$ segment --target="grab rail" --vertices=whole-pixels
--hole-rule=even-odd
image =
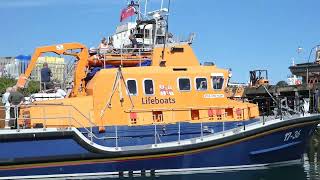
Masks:
[[[134,60],[139,61],[140,67],[141,65],[143,60],[151,59],[152,53],[152,49],[150,48],[102,48],[98,49],[92,49],[89,51],[96,52],[96,55],[98,55],[98,59],[102,61],[103,61],[104,68],[105,66],[107,61],[121,61],[121,64],[122,66],[125,61],[132,61]]]
[[[43,131],[46,131],[47,126],[47,122],[58,119],[66,119],[67,129],[71,130],[72,124],[73,122],[82,127],[85,132],[88,133],[88,137],[91,143],[95,143],[94,139],[98,140],[113,139],[115,140],[115,148],[118,149],[119,145],[120,138],[119,133],[119,129],[117,125],[113,125],[114,129],[115,137],[109,137],[105,135],[98,137],[93,131],[93,127],[97,126],[92,122],[90,118],[86,116],[77,108],[72,105],[56,104],[32,104],[34,105],[12,106],[10,108],[14,107],[15,116],[8,119],[0,119],[1,120],[16,120],[17,124],[17,129],[15,130],[19,133],[20,129],[19,123],[20,124],[22,120],[27,120],[31,119],[36,120],[43,120]],[[233,133],[237,133],[241,131],[246,131],[247,129],[246,119],[244,117],[244,113],[245,107],[241,111],[242,115],[242,119],[238,119],[240,123],[242,120],[242,125],[231,129],[226,128],[225,121],[221,121],[222,129],[221,133],[223,137],[227,132],[232,131]],[[46,108],[50,106],[54,106],[69,107],[68,111],[68,115],[65,116],[53,117],[46,116]],[[19,116],[19,108],[30,108],[32,107],[43,108],[43,117],[29,117]],[[207,118],[209,117],[199,118],[200,131],[198,131],[198,138],[202,141],[205,136],[205,133],[211,133],[211,134],[215,133],[214,131],[209,129],[204,123],[203,118]],[[153,134],[154,140],[153,144],[156,146],[162,142],[161,138],[163,134],[158,134],[162,130],[157,127],[160,125],[165,125],[162,123],[154,122],[152,125],[154,126],[154,130]],[[177,142],[180,144],[182,137],[182,133],[181,122],[179,121],[175,123],[176,125]],[[89,127],[85,125],[80,121],[75,118],[75,117],[71,115],[71,110],[77,113],[86,119],[89,123]],[[263,126],[272,118],[266,118],[264,117],[256,123],[261,123],[261,126]],[[172,113],[172,118],[174,118],[174,109],[171,109]],[[0,105],[0,109],[2,108],[6,109],[8,106],[4,107]],[[186,120],[187,122],[192,120]],[[289,116],[292,117],[293,115]],[[285,116],[281,117],[284,118]],[[302,114],[304,116],[306,115]]]
[[[93,142],[93,137],[95,136],[93,132],[93,127],[97,125],[91,121],[91,119],[86,116],[77,108],[72,105],[56,104],[33,104],[31,105],[26,105],[0,106],[0,109],[9,110],[6,108],[8,108],[15,113],[11,113],[10,118],[8,118],[0,119],[0,121],[13,121],[13,125],[16,129],[18,133],[20,131],[20,127],[21,121],[32,120],[30,119],[37,120],[43,120],[42,128],[45,131],[47,127],[47,121],[61,119],[67,119],[66,127],[71,130],[72,124],[74,122],[85,130],[91,137],[91,142]],[[46,114],[46,109],[49,107],[53,107],[51,106],[67,107],[68,109],[68,116],[51,117],[47,117]],[[25,114],[20,115],[21,111],[26,109],[29,108],[42,108],[39,110],[43,113],[42,117],[26,117],[22,116]],[[89,125],[90,130],[83,124],[78,120],[72,116],[71,115],[71,109],[79,115],[86,120]]]

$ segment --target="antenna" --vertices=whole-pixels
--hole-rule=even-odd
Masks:
[[[296,58],[292,57],[292,66],[295,66],[295,59]]]
[[[130,2],[133,2],[134,6],[137,7],[137,11],[139,11],[135,13],[137,13],[137,19],[140,20],[141,20],[141,14],[142,16],[140,4],[140,0],[135,1],[137,2],[132,1]]]
[[[162,60],[164,60],[165,49],[166,47],[167,39],[168,35],[169,23],[169,18],[170,8],[171,0],[169,0],[168,3],[168,12],[167,16],[166,29],[164,43],[164,45],[162,53]],[[162,4],[163,2],[163,0],[162,0]]]
[[[165,1],[161,0],[161,8],[160,9],[164,8],[163,7],[163,2]]]
[[[147,8],[148,0],[145,0],[145,6],[144,13],[144,17],[148,16],[147,15]]]

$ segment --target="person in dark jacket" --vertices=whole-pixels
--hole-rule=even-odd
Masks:
[[[17,121],[18,115],[20,110],[20,106],[23,104],[24,100],[24,95],[19,92],[17,87],[15,86],[14,86],[8,98],[8,100],[10,104],[10,118],[11,118],[9,122],[9,126],[14,129],[17,129],[18,122]]]
[[[131,47],[133,52],[137,51],[136,50],[137,47],[138,49],[138,43],[136,39],[133,34],[130,34],[129,38],[131,42]]]
[[[48,64],[46,62],[43,64],[43,68],[41,70],[41,86],[43,90],[46,90],[51,88],[51,81],[52,73],[50,69],[49,67],[48,69]]]

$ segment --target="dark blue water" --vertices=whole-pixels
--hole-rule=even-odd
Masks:
[[[159,175],[139,177],[108,178],[102,178],[105,179],[124,179],[147,180],[151,179],[168,180],[230,180],[291,180],[320,180],[320,144],[319,146],[320,138],[320,129],[318,129],[313,137],[310,141],[310,144],[304,156],[302,161],[292,165],[277,167],[262,168],[247,170],[242,170],[223,172],[203,172],[195,174],[190,174],[186,171],[184,174],[176,175]]]

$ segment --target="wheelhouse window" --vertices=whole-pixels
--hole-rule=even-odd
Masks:
[[[150,38],[150,33],[149,29],[145,29],[145,37],[143,38]]]
[[[129,93],[129,95],[133,95],[133,96],[137,95],[137,84],[136,80],[134,80],[130,79],[132,80],[127,80],[127,86]]]
[[[178,81],[179,90],[182,91],[189,91],[191,90],[190,79],[188,78],[179,78]]]
[[[144,82],[144,93],[147,95],[154,95],[154,85],[153,80],[149,79],[145,79]]]
[[[214,90],[218,90],[222,89],[224,81],[224,77],[222,76],[212,76],[212,85]]]
[[[207,90],[207,79],[205,78],[196,78],[195,83],[196,81],[196,89],[200,91],[204,91]]]

